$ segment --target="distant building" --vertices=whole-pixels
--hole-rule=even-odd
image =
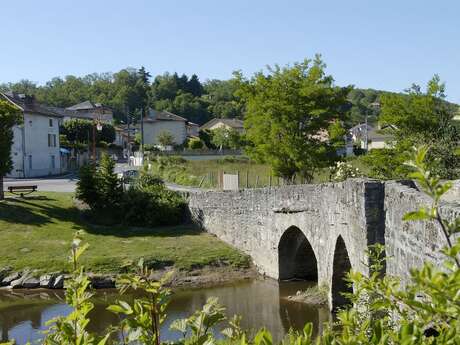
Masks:
[[[21,94],[11,93],[0,93],[0,97],[6,100],[22,111],[23,122],[21,125],[12,127],[14,135],[11,156],[13,163],[13,169],[8,176],[13,177],[32,177],[54,175],[61,173],[61,153],[59,139],[59,123],[62,119],[62,115],[54,111],[52,107],[48,107],[40,104],[35,101],[34,97]]]
[[[187,137],[198,137],[199,135],[200,126],[197,124],[192,122],[188,122],[186,125]]]
[[[150,108],[147,115],[144,119],[144,144],[155,145],[159,145],[158,139],[160,134],[164,132],[168,132],[173,136],[173,140],[176,145],[183,144],[187,137],[187,130],[186,126],[188,121],[182,117],[166,111],[157,111]]]
[[[353,140],[360,148],[365,149],[366,147],[366,135],[367,137],[367,149],[370,150],[374,149],[391,148],[393,145],[394,137],[391,132],[396,127],[388,125],[381,127],[380,126],[376,127],[364,124],[360,124],[353,127],[349,130]]]
[[[54,111],[62,115],[62,122],[65,122],[71,119],[75,118],[94,121],[95,120],[100,122],[109,124],[113,123],[113,114],[112,109],[102,104],[98,103],[93,103],[89,101],[83,102],[64,109],[62,108],[53,108]]]
[[[238,119],[216,118],[215,118],[206,123],[200,127],[200,130],[214,130],[218,128],[234,129],[235,130],[239,132],[240,134],[244,133],[244,128],[243,121]]]
[[[128,148],[128,143],[130,143],[132,148],[136,134],[138,131],[138,126],[130,126],[129,133],[128,135],[128,126],[126,125],[118,125],[114,127],[115,129],[115,139],[114,144],[115,144],[122,148],[123,150],[127,152]]]

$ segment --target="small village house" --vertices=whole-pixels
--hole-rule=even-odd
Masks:
[[[174,144],[178,145],[183,144],[187,137],[187,120],[182,117],[166,111],[157,111],[150,108],[148,114],[144,119],[144,144],[158,146],[159,142],[158,139],[161,133],[166,132],[170,133],[173,138]]]
[[[102,123],[113,124],[113,112],[111,108],[104,105],[100,103],[93,103],[90,101],[86,101],[67,108],[65,108],[64,121],[66,121],[71,118],[75,118],[100,121]]]
[[[391,148],[394,138],[391,132],[395,128],[392,126],[379,126],[374,127],[367,124],[360,124],[353,127],[349,130],[353,140],[357,146],[363,149],[366,149],[366,136],[367,138],[367,150],[389,148]]]
[[[243,134],[244,132],[244,128],[243,121],[238,119],[216,118],[209,121],[200,127],[200,130],[214,130],[220,128],[232,129],[237,131],[238,133]]]
[[[187,137],[191,138],[192,137],[198,137],[199,135],[200,126],[197,124],[192,122],[188,122],[186,126],[187,133]]]
[[[47,107],[36,102],[33,96],[27,96],[22,94],[10,93],[0,93],[0,97],[11,103],[21,110],[23,119],[23,124],[13,127],[13,131],[14,135],[11,156],[13,161],[13,169],[8,176],[13,177],[25,178],[51,175],[62,174],[61,165],[61,153],[59,139],[59,123],[62,119],[62,115],[54,111],[52,107]]]

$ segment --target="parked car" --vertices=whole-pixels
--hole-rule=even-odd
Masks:
[[[117,174],[119,179],[122,180],[123,183],[130,183],[139,176],[139,171],[137,170],[127,170]]]

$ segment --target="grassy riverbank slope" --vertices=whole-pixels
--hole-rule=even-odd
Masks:
[[[72,193],[41,193],[22,199],[9,197],[6,201],[0,202],[0,267],[11,266],[15,271],[26,268],[35,269],[41,272],[66,271],[68,267],[67,259],[71,241],[76,231],[80,230],[84,232],[84,241],[91,245],[81,261],[88,271],[99,273],[121,273],[142,257],[149,266],[156,268],[173,265],[179,270],[189,270],[206,266],[218,266],[227,265],[235,267],[247,267],[249,263],[248,257],[209,234],[202,232],[190,225],[155,228],[136,228],[124,226],[114,226],[106,227],[89,224],[82,216],[81,212],[74,206]]]
[[[198,187],[201,183],[201,188],[217,188],[219,184],[218,179],[221,172],[233,174],[239,173],[240,177],[240,187],[244,189],[247,185],[251,188],[269,186],[270,182],[270,175],[272,175],[271,180],[271,186],[278,186],[283,182],[278,178],[273,176],[272,170],[270,166],[265,164],[258,164],[243,156],[233,157],[224,157],[220,159],[204,160],[187,160],[181,157],[173,156],[171,157],[161,157],[152,161],[152,172],[161,177],[166,181],[181,185]],[[327,182],[329,179],[329,171],[325,169],[316,173],[314,178],[313,183]],[[300,178],[297,178],[297,183],[301,183]]]

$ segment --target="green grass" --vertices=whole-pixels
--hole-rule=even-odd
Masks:
[[[124,226],[103,227],[90,224],[83,218],[81,213],[74,205],[72,193],[39,193],[34,196],[21,199],[8,198],[0,204],[0,267],[11,266],[17,270],[26,268],[35,269],[44,272],[65,271],[69,269],[67,261],[71,240],[78,229],[84,233],[84,241],[91,245],[82,258],[82,262],[88,271],[106,273],[120,273],[142,257],[151,266],[155,268],[167,265],[174,265],[177,269],[187,270],[208,265],[220,265],[247,266],[249,262],[248,257],[208,233],[202,232],[190,225],[155,228],[136,228]]]
[[[160,164],[154,161],[152,164],[153,173],[157,174],[167,181],[181,185],[192,186],[196,187],[200,185],[204,188],[218,188],[218,183],[219,175],[223,172],[234,174],[239,173],[240,177],[240,187],[244,189],[247,185],[249,188],[269,186],[271,177],[271,186],[277,186],[283,183],[280,179],[274,176],[271,167],[265,164],[259,164],[252,161],[245,157],[228,157],[220,159],[210,160],[182,160],[182,162],[178,162],[176,157],[172,157],[170,163]],[[328,169],[324,169],[316,174],[313,181],[315,183],[325,182],[329,180],[329,173]],[[301,183],[300,178],[296,178],[296,183]],[[166,158],[164,162],[169,162]]]

